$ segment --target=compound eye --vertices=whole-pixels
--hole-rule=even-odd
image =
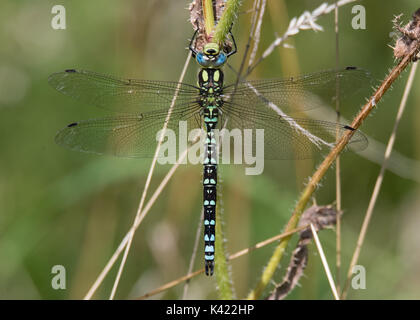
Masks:
[[[217,66],[217,67],[222,65],[226,62],[227,58],[225,54],[224,53],[220,53],[217,58],[216,63],[215,61],[215,66]]]
[[[204,67],[208,67],[210,65],[210,61],[209,58],[203,53],[201,52],[197,54],[196,59],[197,63]]]

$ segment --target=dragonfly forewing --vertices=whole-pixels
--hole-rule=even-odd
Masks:
[[[226,128],[232,130],[236,128],[244,132],[247,130],[252,134],[253,139],[246,139],[244,135],[242,152],[250,152],[255,153],[257,148],[257,143],[264,143],[264,159],[305,159],[312,158],[321,153],[327,152],[335,145],[336,139],[349,130],[354,131],[351,127],[341,124],[319,120],[295,118],[262,112],[245,110],[237,104],[227,103],[226,108],[230,111],[224,114],[225,118]],[[366,148],[368,144],[368,140],[364,134],[358,130],[355,130],[352,138],[349,143],[349,149],[356,151],[360,151]],[[257,131],[263,134],[263,140],[257,140]]]
[[[132,113],[137,114],[150,112],[170,107],[169,106],[173,98],[177,92],[176,104],[179,105],[196,102],[199,91],[197,87],[187,84],[175,82],[127,79],[122,79],[89,71],[70,69],[65,71],[52,74],[48,80],[51,86],[64,94],[89,104],[112,111],[122,113]]]
[[[291,116],[294,114],[328,105],[334,105],[337,98],[342,102],[351,96],[358,94],[363,89],[369,89],[372,81],[370,73],[365,70],[353,67],[348,67],[339,71],[329,70],[286,79],[275,79],[253,80],[242,82],[236,87],[232,85],[227,86],[224,92],[226,99],[242,106],[243,109],[254,110],[271,112],[267,100],[276,105],[285,114]]]
[[[166,121],[166,139],[174,138],[166,143],[178,145],[176,141],[179,141],[183,128],[179,125],[184,125],[188,130],[193,129],[201,128],[201,118],[198,105],[192,105],[187,108],[179,110],[173,112],[167,121],[168,113],[166,109],[158,112],[135,115],[130,115],[80,121],[71,124],[58,132],[55,139],[57,144],[64,146],[73,150],[90,153],[114,155],[114,156],[136,158],[149,158],[154,156],[155,152],[162,128]],[[192,144],[187,141],[185,146],[189,147]],[[160,154],[160,156],[165,156],[165,154]]]

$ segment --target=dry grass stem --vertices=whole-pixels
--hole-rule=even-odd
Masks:
[[[236,259],[249,253],[254,250],[261,248],[285,237],[293,235],[294,233],[299,232],[307,228],[310,225],[304,225],[288,232],[277,235],[273,237],[260,242],[253,246],[242,250],[235,253],[229,256],[228,260],[230,261]],[[175,286],[183,282],[183,281],[187,281],[196,276],[204,272],[204,268],[196,271],[179,278],[151,291],[140,297],[137,299],[145,299],[152,296],[162,292]]]
[[[312,196],[321,180],[338,155],[346,146],[354,134],[378,103],[393,83],[416,56],[417,56],[420,46],[418,41],[416,41],[416,46],[412,48],[408,54],[391,70],[389,74],[378,88],[353,121],[350,127],[353,129],[345,132],[334,147],[327,156],[313,175],[303,191],[301,196],[286,227],[286,231],[296,227],[303,212],[308,202]],[[248,299],[257,299],[270,282],[280,262],[289,241],[291,237],[287,237],[283,239],[275,250],[256,287],[248,296]]]
[[[162,143],[165,135],[166,131],[175,103],[176,102],[181,84],[180,83],[176,88],[171,104],[168,110],[168,113],[163,126],[152,162],[146,181],[145,186],[143,191],[138,209],[133,223],[133,227],[137,224],[137,222],[140,218],[146,196],[150,185],[151,179],[153,175],[160,149]],[[136,229],[132,228],[129,237],[121,263],[111,292],[110,299],[114,298],[119,282],[121,275],[125,265],[129,250],[130,250],[135,231]],[[183,80],[188,66],[192,56],[191,50],[188,55],[179,79],[178,82],[181,83]]]
[[[311,207],[305,210],[299,223],[299,225],[305,225],[309,227],[299,232],[299,239],[291,255],[290,261],[285,274],[281,283],[278,284],[266,299],[271,300],[284,300],[294,289],[298,285],[299,281],[303,275],[309,258],[308,253],[309,251],[308,246],[311,242],[314,236],[309,226],[312,225],[317,232],[327,228],[332,228],[335,226],[337,219],[342,213],[336,211],[332,205],[322,206],[318,206],[314,203]]]
[[[112,267],[116,260],[123,250],[128,242],[128,238],[133,229],[137,229],[144,218],[150,210],[153,205],[179,166],[184,160],[189,150],[185,150],[178,160],[176,164],[174,164],[159,185],[144,208],[140,217],[135,226],[132,226],[123,239],[117,249],[104,268],[84,298],[85,300],[89,300],[95,292],[101,283]]]
[[[245,66],[246,58],[250,49],[252,39],[255,34],[255,32],[257,20],[258,13],[260,9],[260,1],[262,0],[254,0],[252,12],[251,21],[250,33],[246,44],[243,53],[240,66],[238,71],[236,72],[235,72],[237,77],[236,82],[236,86],[239,84],[244,67]]]
[[[254,41],[253,48],[251,52],[250,57],[248,63],[248,67],[250,67],[253,63],[258,50],[261,34],[261,28],[262,22],[266,7],[266,0],[262,0],[260,7],[258,21],[256,26],[255,29],[253,37]]]
[[[341,0],[334,4],[329,5],[327,2],[322,4],[311,12],[305,11],[302,15],[298,17],[294,17],[290,22],[287,30],[281,37],[277,37],[272,43],[264,52],[260,58],[250,67],[248,68],[247,75],[251,73],[255,67],[272,53],[276,47],[283,44],[286,39],[298,33],[302,30],[324,31],[323,30],[322,26],[318,25],[316,22],[318,18],[335,10],[336,6],[340,7],[358,0]]]
[[[192,271],[194,267],[194,263],[198,249],[198,246],[200,242],[201,237],[200,236],[202,231],[201,229],[203,224],[204,216],[204,209],[202,209],[200,217],[199,224],[197,227],[196,235],[193,248],[188,270],[188,274],[192,273]],[[189,280],[187,280],[184,287],[182,299],[185,300],[187,295],[188,290]]]
[[[155,201],[181,162],[183,157],[187,156],[187,149],[175,165],[171,169],[165,177],[147,204],[144,210],[142,210],[144,201],[150,182],[157,159],[163,135],[161,135],[149,173],[138,209],[136,215],[133,225],[125,236],[117,249],[84,298],[86,300],[91,298],[110,270],[123,249],[128,247],[136,230]],[[111,300],[114,296],[125,261],[124,257],[117,275],[110,298]],[[181,74],[179,83],[181,82],[185,75],[186,70],[191,58],[191,51],[188,55]],[[179,89],[177,88],[169,110],[167,120],[170,116],[174,104],[176,100],[175,98]],[[165,121],[164,128],[167,128],[167,121]],[[128,256],[125,252],[124,256]],[[127,248],[126,251],[128,254]]]
[[[112,267],[118,257],[126,245],[129,236],[133,229],[137,229],[144,218],[150,210],[153,205],[179,166],[184,160],[188,152],[187,148],[179,158],[176,164],[174,164],[159,185],[144,208],[140,217],[135,226],[132,226],[125,236],[121,242],[119,246],[102,271],[84,298],[86,300],[90,299]]]
[[[340,292],[340,282],[341,274],[340,276],[341,264],[341,215],[338,215],[336,223],[336,283],[337,291]],[[337,212],[341,212],[342,205],[341,204],[341,172],[340,157],[338,156],[336,160],[336,208]],[[338,3],[336,3],[335,10],[335,24],[336,54],[336,70],[340,69],[339,68],[339,26],[338,22],[339,18],[339,10]],[[339,100],[340,84],[338,77],[336,83],[336,111],[337,115],[336,120],[338,126],[340,122],[340,98]],[[337,131],[336,140],[339,140],[338,129]]]
[[[311,229],[314,239],[316,245],[325,271],[332,291],[334,296],[336,300],[340,300],[332,275],[321,244],[319,239],[315,228],[313,224],[311,223],[310,225]]]
[[[359,235],[354,253],[353,254],[347,275],[346,282],[342,294],[342,299],[345,299],[348,293],[350,283],[352,275],[352,271],[358,260],[360,253],[367,231],[368,226],[381,188],[387,166],[388,161],[391,155],[400,121],[405,109],[407,100],[412,87],[416,70],[418,64],[416,63],[412,65],[412,66],[398,111],[392,132],[388,142],[380,172],[377,178],[364,219]]]

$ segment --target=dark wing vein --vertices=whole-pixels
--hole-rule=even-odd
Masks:
[[[145,158],[153,157],[157,144],[158,138],[157,133],[162,129],[167,116],[167,110],[160,110],[152,113],[146,113],[135,115],[130,115],[80,121],[69,125],[58,132],[55,139],[58,144],[77,151],[100,154],[107,154],[124,157]],[[180,121],[186,121],[188,130],[201,127],[201,122],[196,120],[199,118],[200,105],[196,104],[173,111],[167,125],[167,130],[172,130],[177,140],[172,143],[177,143],[179,139],[179,127]]]
[[[345,132],[352,129],[347,126],[330,122],[317,120],[293,118],[274,114],[270,114],[256,110],[244,110],[242,106],[228,102],[223,105],[223,116],[228,118],[227,129],[231,130],[237,128],[241,130],[248,129],[252,129],[253,138],[252,141],[244,141],[244,146],[246,145],[248,149],[255,153],[256,147],[255,133],[257,129],[264,129],[264,157],[267,159],[302,159],[313,158],[318,154],[327,151],[335,145],[336,135],[340,136]],[[367,139],[360,131],[356,130],[349,144],[350,148],[355,151],[362,150],[367,147]]]
[[[279,106],[283,112],[289,115],[306,110],[317,108],[326,105],[331,105],[335,101],[337,93],[336,85],[338,79],[339,87],[339,98],[342,102],[349,97],[359,92],[364,88],[369,89],[372,79],[369,72],[361,69],[349,67],[338,71],[329,70],[287,79],[276,79],[252,80],[239,83],[235,90],[235,85],[229,85],[224,88],[224,92],[225,100],[234,102],[240,105],[245,109],[267,107],[266,100],[268,100]]]
[[[130,79],[121,79],[88,71],[80,70],[65,70],[67,71],[52,74],[48,80],[51,86],[64,94],[99,107],[116,112],[127,113],[146,113],[162,109],[169,106],[178,88],[178,96],[176,101],[176,105],[188,103],[191,103],[197,100],[199,89],[191,85],[177,82],[140,80]]]

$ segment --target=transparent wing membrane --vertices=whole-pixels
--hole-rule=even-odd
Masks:
[[[264,158],[269,159],[305,159],[314,157],[320,153],[326,152],[334,146],[337,138],[346,132],[353,129],[344,125],[326,121],[307,119],[301,119],[255,111],[251,113],[245,110],[241,106],[225,103],[224,121],[219,125],[223,126],[226,121],[226,128],[230,130],[237,128],[244,132],[247,129],[251,129],[253,140],[243,138],[243,152],[250,149],[255,154],[256,146],[256,133],[258,129],[263,133],[264,153]],[[350,150],[359,151],[365,149],[368,144],[367,138],[357,129],[349,143]]]
[[[174,82],[121,79],[82,70],[68,70],[50,75],[49,83],[60,92],[82,101],[111,111],[126,114],[113,117],[82,121],[71,124],[60,131],[56,137],[56,142],[71,149],[86,152],[115,155],[125,157],[150,157],[154,155],[157,142],[157,134],[163,127],[172,99],[177,91],[178,95],[167,128],[173,132],[177,144],[186,137],[180,133],[180,122],[187,126],[188,131],[202,127],[202,108],[199,103],[199,88],[188,84]],[[325,71],[288,79],[261,80],[242,82],[236,87],[232,85],[225,87],[223,96],[224,104],[220,109],[218,127],[222,129],[225,124],[227,129],[252,130],[253,140],[243,139],[244,147],[254,153],[256,146],[256,130],[264,130],[264,158],[269,159],[301,159],[310,158],[333,147],[337,137],[352,129],[344,125],[318,120],[294,118],[289,115],[333,103],[337,96],[342,100],[369,86],[371,79],[368,72],[355,68],[347,68],[339,71]],[[363,150],[367,145],[367,139],[361,132],[355,131],[349,145],[352,150]]]
[[[348,67],[339,71],[331,70],[285,79],[276,79],[254,80],[239,83],[235,90],[235,85],[228,85],[224,90],[224,94],[228,100],[242,106],[245,109],[251,110],[260,108],[263,109],[267,108],[266,100],[270,101],[279,107],[285,114],[290,115],[306,110],[314,109],[327,105],[335,104],[337,97],[337,81],[338,83],[338,97],[342,103],[349,97],[355,94],[364,88],[370,88],[371,77],[368,71],[352,67]]]
[[[130,115],[98,119],[86,120],[70,124],[56,134],[56,143],[74,150],[91,153],[115,155],[122,157],[149,158],[154,156],[157,144],[160,137],[159,132],[162,129],[167,117],[167,109],[160,112],[150,113],[135,115]],[[180,126],[185,125],[188,131],[197,128],[201,128],[201,118],[199,114],[199,106],[195,105],[181,110],[174,111],[167,123],[167,130],[174,133],[167,136],[175,139],[174,143],[179,142]]]
[[[48,80],[51,86],[64,94],[80,100],[88,104],[91,104],[111,111],[123,113],[146,113],[161,109],[168,108],[178,87],[177,104],[191,103],[197,100],[199,89],[193,86],[181,83],[164,81],[155,81],[128,79],[121,79],[88,71],[71,69],[66,71],[52,74]]]

